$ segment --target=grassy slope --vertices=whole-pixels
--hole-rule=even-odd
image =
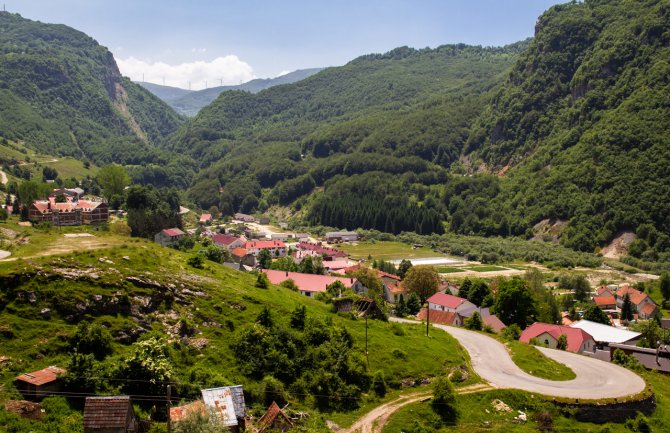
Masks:
[[[4,331],[0,334],[0,355],[10,356],[11,362],[0,368],[1,398],[18,397],[10,383],[17,374],[53,365],[65,365],[69,357],[66,338],[74,332],[75,324],[67,321],[57,313],[52,300],[64,303],[86,302],[93,295],[111,295],[120,290],[134,296],[151,296],[152,290],[137,288],[123,281],[126,276],[139,276],[163,282],[186,283],[192,290],[205,292],[207,296],[190,298],[192,305],[173,307],[178,317],[187,317],[202,333],[196,336],[210,339],[210,344],[203,350],[175,350],[174,365],[179,380],[203,387],[239,383],[250,386],[256,382],[242,374],[229,348],[229,343],[239,330],[251,323],[265,305],[270,306],[277,320],[286,321],[291,311],[298,305],[305,305],[309,316],[327,318],[335,324],[346,326],[355,340],[355,350],[363,354],[365,345],[365,322],[335,315],[330,310],[330,306],[279,287],[272,287],[266,290],[254,287],[255,277],[207,261],[205,270],[196,270],[186,265],[187,254],[164,248],[144,240],[126,238],[112,233],[105,233],[104,238],[115,247],[56,256],[0,262],[0,278],[38,268],[49,274],[60,269],[90,270],[99,277],[76,280],[31,278],[14,290],[35,292],[37,304],[12,300],[0,310],[0,322]],[[398,386],[401,379],[418,379],[444,373],[452,366],[468,364],[467,356],[454,339],[442,332],[427,339],[419,327],[393,332],[393,324],[369,320],[369,371],[382,370],[390,386]],[[130,318],[120,314],[88,317],[93,321],[104,324],[111,332],[128,331],[138,325]],[[24,233],[37,243],[60,242],[63,233],[45,233],[32,228],[24,228]],[[157,312],[147,314],[146,319],[153,321],[151,328],[163,333],[166,326],[174,325],[178,319],[159,319],[158,313],[168,312],[162,305]],[[128,346],[115,343],[113,357],[118,357],[128,351]],[[39,310],[50,307],[54,313],[50,320],[40,319]],[[222,327],[205,326],[203,322],[218,322]],[[99,262],[104,257],[114,263]],[[18,248],[17,255],[25,251]],[[6,293],[0,292],[6,300]]]
[[[553,360],[547,357],[537,350],[534,346],[516,341],[505,341],[505,344],[511,353],[512,359],[521,369],[530,374],[539,377],[552,380],[570,380],[576,377],[573,371],[564,365]]]

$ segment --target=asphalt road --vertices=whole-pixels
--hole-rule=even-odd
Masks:
[[[460,328],[434,324],[433,326],[447,332],[458,340],[469,353],[474,371],[494,387],[518,389],[556,397],[592,399],[607,398],[618,398],[639,393],[645,389],[645,383],[637,374],[617,365],[568,352],[537,347],[546,356],[569,367],[576,375],[575,379],[567,381],[551,381],[530,375],[521,370],[512,360],[503,344],[485,335]],[[409,323],[418,323],[414,321],[398,319],[391,320]]]

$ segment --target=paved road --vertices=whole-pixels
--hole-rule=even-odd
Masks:
[[[576,378],[569,381],[551,381],[530,375],[521,370],[512,360],[503,344],[485,335],[460,328],[434,324],[434,327],[444,330],[457,339],[464,348],[469,352],[473,369],[485,380],[493,386],[500,388],[511,388],[534,392],[549,396],[590,399],[607,398],[617,398],[639,393],[645,389],[645,382],[636,374],[617,365],[568,352],[537,347],[543,354],[571,368],[576,373]],[[414,321],[393,318],[391,320],[409,323],[418,323]]]

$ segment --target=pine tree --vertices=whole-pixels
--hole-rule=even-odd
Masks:
[[[627,292],[624,296],[623,303],[621,309],[621,319],[625,321],[629,321],[633,320],[633,306],[628,293]]]

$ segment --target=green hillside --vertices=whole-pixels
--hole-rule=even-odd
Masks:
[[[170,138],[171,150],[188,153],[204,167],[191,190],[194,200],[204,207],[218,205],[224,211],[251,210],[273,204],[288,204],[309,193],[317,186],[326,186],[325,198],[329,194],[327,181],[339,175],[362,175],[360,182],[366,183],[370,172],[381,171],[376,177],[394,179],[394,193],[446,181],[446,168],[458,158],[469,132],[469,124],[478,115],[486,100],[485,94],[497,84],[527,43],[521,43],[501,48],[485,48],[462,45],[449,45],[431,49],[416,50],[405,47],[383,54],[363,56],[342,67],[330,68],[297,83],[267,89],[257,94],[225,92]],[[404,215],[419,215],[418,219],[435,220],[434,209],[427,212],[417,206],[417,199],[400,198]],[[338,225],[355,227],[360,222],[349,219]],[[368,227],[384,229],[385,220]],[[384,192],[379,191],[378,202],[385,202]],[[226,186],[222,198],[218,193],[219,186]],[[326,221],[320,216],[321,223],[335,225],[336,221]],[[362,207],[351,212],[367,212]],[[422,200],[427,190],[420,191]]]
[[[72,156],[82,160],[90,160],[100,165],[112,162],[123,164],[141,164],[156,163],[164,165],[170,157],[155,145],[165,136],[179,127],[184,120],[168,106],[149,92],[121,76],[111,53],[85,34],[63,25],[46,24],[25,19],[16,14],[0,13],[0,137],[21,142],[40,153],[58,156]]]
[[[572,3],[553,7],[539,19],[534,40],[520,58],[504,84],[473,127],[467,145],[475,168],[480,160],[494,173],[507,171],[505,178],[484,177],[463,182],[460,189],[466,191],[449,193],[446,200],[454,229],[463,233],[494,234],[523,234],[542,219],[568,221],[560,240],[567,246],[584,251],[592,251],[608,242],[620,231],[636,231],[641,238],[631,248],[631,253],[647,261],[668,260],[670,221],[670,180],[667,169],[670,165],[670,88],[668,78],[670,70],[670,3],[666,1],[640,1],[612,0]],[[477,200],[481,205],[471,206]]]

